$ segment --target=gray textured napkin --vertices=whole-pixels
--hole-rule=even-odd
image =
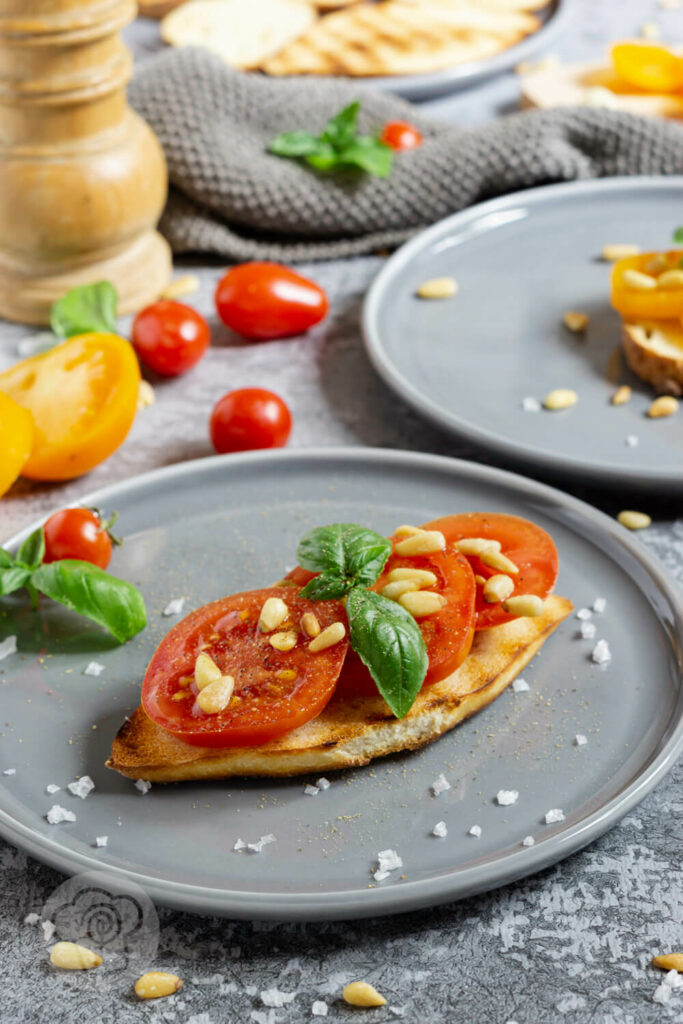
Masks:
[[[540,184],[601,176],[683,173],[683,126],[605,109],[574,108],[519,113],[475,129],[433,123],[412,106],[392,96],[365,91],[345,80],[275,79],[232,71],[217,57],[203,49],[189,48],[165,52],[140,67],[130,88],[131,103],[157,133],[167,156],[171,189],[160,227],[176,252],[214,253],[228,259],[312,260],[347,256],[398,245],[418,229],[482,199]],[[295,129],[320,130],[329,117],[355,98],[362,98],[362,127],[368,131],[391,119],[407,119],[418,125],[426,137],[422,148],[398,156],[389,180],[360,175],[325,176],[295,162],[268,154],[265,146],[276,133]]]

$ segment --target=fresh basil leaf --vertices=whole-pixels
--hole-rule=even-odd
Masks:
[[[290,157],[300,157],[317,152],[320,147],[320,139],[311,133],[302,131],[293,131],[278,135],[272,139],[268,146],[268,150],[275,155]]]
[[[410,710],[425,678],[428,666],[428,657],[423,637],[415,619],[401,606],[371,591],[355,587],[348,595],[346,605],[351,645],[368,669],[380,693],[396,717],[403,718]]]
[[[5,596],[25,586],[31,577],[31,570],[22,566],[13,566],[15,567],[0,568],[0,596]]]
[[[391,552],[391,542],[377,533],[353,523],[339,523],[313,529],[302,538],[297,551],[298,563],[304,568],[314,572],[323,572],[331,570],[338,576],[358,583],[371,584],[378,578]]]
[[[328,142],[319,142],[316,151],[308,155],[304,158],[309,165],[320,171],[327,171],[332,170],[339,165],[339,159],[336,150]]]
[[[43,528],[39,527],[23,542],[17,554],[16,560],[18,564],[31,570],[35,569],[42,563],[45,553],[45,541]]]
[[[682,226],[675,229],[673,233],[673,241],[679,244],[683,244],[683,226]]]
[[[0,569],[8,568],[14,566],[14,560],[10,553],[4,549],[0,547]]]
[[[371,136],[358,136],[338,153],[338,158],[340,163],[346,166],[353,166],[373,175],[382,178],[388,177],[392,169],[394,153],[392,149]]]
[[[323,141],[328,142],[335,150],[342,150],[352,142],[356,136],[358,115],[360,108],[360,101],[354,101],[329,120],[324,129],[321,137]]]
[[[51,307],[50,324],[54,333],[61,337],[66,338],[83,333],[94,332],[116,333],[116,312],[118,296],[115,287],[107,280],[92,284],[79,286],[69,291]]]
[[[72,610],[89,618],[105,628],[120,642],[126,642],[146,626],[146,612],[143,597],[133,585],[112,576],[87,562],[78,560],[62,560],[43,565],[32,574],[32,583],[38,590]]]
[[[349,592],[354,585],[355,581],[341,576],[331,571],[327,571],[311,579],[300,592],[299,596],[312,600],[329,600],[341,598]]]
[[[304,569],[314,572],[323,572],[330,569],[337,570],[341,575],[344,565],[344,550],[342,536],[344,529],[351,524],[332,524],[328,526],[315,528],[304,535],[297,548],[297,558],[299,563]]]

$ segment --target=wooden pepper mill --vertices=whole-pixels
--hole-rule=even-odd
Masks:
[[[119,312],[132,312],[158,297],[170,277],[171,261],[169,246],[155,229],[166,198],[167,179],[164,157],[155,135],[126,104],[125,89],[133,64],[118,31],[136,15],[134,0],[0,0],[0,317],[31,324],[48,323],[50,305],[72,286],[105,279],[113,282],[119,294]]]

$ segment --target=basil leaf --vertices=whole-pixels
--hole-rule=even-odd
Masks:
[[[360,584],[372,585],[381,573],[392,551],[392,545],[390,540],[369,529],[358,526],[353,526],[342,536],[345,560],[345,571],[347,575],[352,577]]]
[[[306,156],[305,159],[308,164],[318,170],[325,171],[332,170],[338,166],[339,162],[338,156],[334,148],[328,143],[319,142],[316,151]]]
[[[13,566],[15,567],[0,568],[0,596],[5,596],[25,586],[31,577],[31,570],[22,566]]]
[[[96,283],[77,287],[69,291],[51,307],[50,324],[54,333],[61,337],[66,338],[83,333],[94,332],[116,333],[116,312],[118,296],[115,287],[107,280]]]
[[[4,549],[0,547],[0,569],[8,568],[14,566],[14,560],[10,553]]]
[[[340,163],[347,166],[355,166],[366,172],[378,177],[388,177],[392,169],[394,153],[392,149],[380,141],[369,136],[359,136],[339,152],[338,158]]]
[[[78,560],[62,560],[40,566],[32,575],[32,583],[38,590],[72,610],[89,618],[105,628],[120,642],[126,642],[146,626],[146,613],[143,597],[132,584],[112,576],[87,562]]]
[[[331,571],[327,571],[311,579],[300,592],[299,596],[312,600],[329,600],[341,598],[349,592],[354,585],[354,581],[343,577]]]
[[[301,157],[316,152],[320,147],[320,140],[312,133],[301,131],[294,131],[281,134],[272,139],[268,146],[268,150],[275,155],[290,157]]]
[[[414,618],[399,605],[371,591],[354,587],[347,596],[346,609],[349,624],[351,645],[368,669],[380,693],[396,717],[403,719],[412,706],[425,678],[428,666],[428,656],[421,632]]]
[[[43,528],[39,527],[23,542],[17,554],[16,560],[18,564],[31,570],[35,569],[42,563],[45,553],[45,541]]]
[[[338,151],[351,144],[356,136],[358,115],[360,108],[360,102],[355,100],[327,122],[321,137],[323,141],[327,142]]]
[[[375,582],[382,570],[391,552],[391,542],[375,532],[353,523],[337,523],[311,530],[302,539],[297,550],[297,557],[300,565],[309,571],[320,572],[331,570],[338,576],[347,578],[358,583],[371,584]]]
[[[675,229],[673,233],[673,241],[679,244],[683,244],[683,226],[682,226]]]

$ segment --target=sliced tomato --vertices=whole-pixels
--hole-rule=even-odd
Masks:
[[[558,555],[554,542],[548,533],[535,524],[523,518],[504,514],[471,513],[446,516],[423,525],[425,529],[442,531],[449,547],[465,538],[482,538],[498,540],[501,545],[501,552],[519,567],[519,573],[512,575],[515,595],[532,594],[544,599],[553,589],[558,575]],[[501,604],[490,604],[483,599],[482,586],[477,586],[475,630],[486,629],[512,620],[516,617],[505,612]],[[475,574],[487,579],[501,571],[484,564],[479,557],[469,556],[468,560]]]
[[[262,744],[291,731],[320,714],[332,695],[349,645],[346,639],[315,654],[308,649],[309,639],[299,628],[302,614],[313,611],[323,629],[335,621],[347,622],[343,607],[339,602],[313,602],[300,598],[292,587],[275,587],[233,595],[199,608],[170,630],[155,652],[145,675],[142,693],[143,709],[154,722],[188,743],[208,747],[242,747]],[[194,679],[194,664],[201,650],[211,657],[224,675],[233,675],[236,687],[227,709],[217,714],[204,714],[196,703],[197,688]],[[299,632],[296,647],[284,653],[272,648],[268,635],[260,632],[257,625],[262,606],[269,597],[281,597],[289,608],[289,617],[277,630]],[[175,697],[186,692],[188,697]]]

